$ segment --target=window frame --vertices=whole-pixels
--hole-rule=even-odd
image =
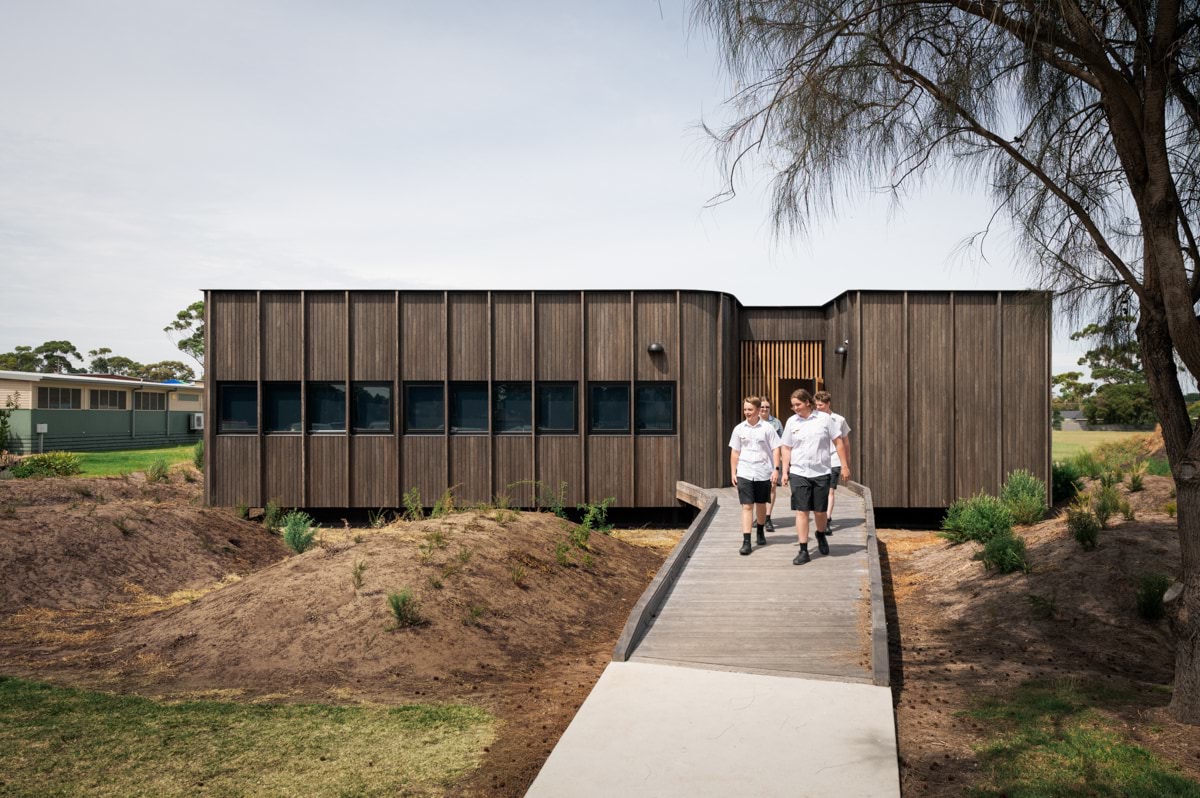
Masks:
[[[564,435],[577,436],[579,432],[579,382],[553,381],[535,382],[534,399],[534,430],[537,435]],[[572,402],[571,425],[570,429],[543,427],[542,413],[541,392],[543,388],[570,388],[572,392]]]
[[[487,435],[491,433],[491,395],[487,381],[467,380],[450,382],[446,402],[446,430],[449,435]],[[455,421],[455,390],[472,389],[478,390],[482,389],[484,401],[483,428],[456,429]]]
[[[319,436],[332,435],[348,435],[347,400],[346,382],[342,380],[307,380],[304,385],[302,399],[305,414],[302,422],[306,434]],[[314,391],[314,386],[326,386],[334,390],[341,389],[341,428],[325,429],[314,429],[315,417],[314,408],[311,403],[317,398]]]
[[[446,408],[447,410],[447,395],[444,382],[438,381],[406,381],[402,384],[403,414],[403,435],[427,435],[442,436],[446,434],[447,426]],[[436,388],[439,392],[439,402],[441,410],[439,428],[424,428],[410,426],[410,420],[409,413],[413,405],[410,392],[414,388]]]
[[[678,434],[678,401],[676,381],[637,381],[634,386],[632,408],[634,431],[635,435],[662,436],[669,436]],[[671,420],[669,429],[640,429],[638,424],[639,418],[639,400],[638,393],[641,388],[669,387],[671,394],[671,403],[670,410]]]
[[[75,410],[82,409],[82,395],[83,389],[79,388],[52,386],[37,386],[37,409],[56,410],[62,409]],[[50,392],[54,390],[57,401],[53,403],[49,402]],[[61,398],[63,391],[68,392],[65,407]],[[46,401],[43,401],[43,391],[45,391]]]
[[[509,436],[514,435],[525,436],[534,434],[536,429],[535,422],[535,390],[533,381],[516,381],[506,380],[492,383],[493,389],[490,401],[491,421],[492,434]],[[501,429],[499,421],[500,417],[500,409],[498,404],[501,386],[507,389],[515,388],[525,388],[528,392],[528,429]]]
[[[627,381],[589,381],[587,385],[587,429],[589,435],[631,435],[633,431],[633,393],[631,384]],[[594,409],[596,405],[595,392],[596,388],[617,388],[624,389],[626,393],[626,422],[623,429],[598,429],[595,425]]]
[[[279,380],[281,381],[264,381],[262,398],[263,408],[263,435],[304,435],[305,408],[304,404],[305,400],[302,382],[298,381]],[[290,387],[294,386],[299,402],[299,416],[296,429],[271,429],[270,398],[270,393],[282,387]]]
[[[216,434],[225,435],[258,435],[258,414],[260,398],[257,389],[257,383],[246,381],[230,381],[217,383],[216,412],[217,417]],[[225,392],[231,389],[249,389],[254,397],[254,413],[253,424],[250,428],[225,429],[224,404]]]
[[[167,396],[166,392],[158,391],[133,391],[133,410],[140,412],[164,412],[167,408]],[[152,397],[161,398],[161,407],[138,407],[139,403],[144,403],[146,397]],[[160,402],[156,398],[155,405]]]
[[[353,435],[389,435],[393,434],[394,399],[392,382],[364,380],[365,381],[352,381],[349,395],[350,415],[350,430]],[[386,417],[387,425],[386,429],[364,427],[360,428],[357,423],[358,419],[358,407],[356,393],[359,388],[383,388],[387,390],[387,412]]]
[[[89,398],[89,409],[109,412],[110,411],[115,411],[119,412],[128,410],[128,401],[127,396],[129,392],[125,390],[100,388],[91,388]],[[111,395],[116,395],[118,399],[115,407],[111,406],[107,406],[106,400],[111,398]]]

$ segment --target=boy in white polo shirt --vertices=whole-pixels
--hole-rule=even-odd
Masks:
[[[816,410],[820,412],[830,415],[838,425],[847,454],[850,450],[850,428],[844,417],[832,411],[831,405],[832,399],[831,394],[827,391],[819,391],[814,396]],[[828,529],[827,534],[832,534],[832,528],[837,486],[839,482],[842,462],[835,446],[831,449],[831,474],[830,491],[827,514],[828,518]]]
[[[801,550],[792,562],[798,565],[810,562],[808,547],[808,511],[812,511],[815,517],[818,546],[821,553],[827,556],[829,548],[826,538],[827,526],[827,509],[831,476],[830,451],[832,445],[840,455],[843,465],[840,479],[848,481],[850,474],[849,457],[839,429],[830,415],[816,412],[812,396],[807,390],[801,389],[792,393],[791,406],[795,414],[787,422],[782,440],[784,485],[792,484],[792,508],[796,513],[796,526]]]
[[[756,396],[746,396],[743,401],[743,413],[745,420],[733,430],[729,444],[731,450],[730,463],[732,484],[737,488],[742,511],[742,524],[743,542],[739,554],[747,555],[751,554],[751,523],[756,520],[757,544],[762,547],[766,542],[763,526],[772,485],[779,479],[780,438],[772,425],[760,418],[761,400]]]

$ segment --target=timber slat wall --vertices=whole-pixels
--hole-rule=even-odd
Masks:
[[[413,487],[428,505],[452,485],[460,502],[481,502],[503,493],[518,505],[530,505],[566,484],[566,504],[613,498],[619,506],[675,507],[674,485],[681,476],[704,485],[720,478],[725,457],[721,394],[737,378],[723,373],[718,351],[723,343],[736,365],[737,305],[729,296],[700,292],[558,292],[208,291],[211,383],[209,394],[210,504],[262,506],[268,501],[307,507],[396,507]],[[262,433],[262,401],[258,435],[216,435],[217,383],[230,381],[271,382],[390,382],[393,387],[393,435]],[[580,434],[405,435],[402,385],[407,382],[441,383],[448,403],[450,382],[530,382],[534,380],[576,384]],[[670,381],[676,383],[676,430],[695,429],[700,435],[586,435],[588,382]],[[647,352],[653,342],[663,345],[660,355]],[[725,313],[725,328],[718,329],[716,315]],[[534,481],[545,484],[542,495],[535,495]]]
[[[998,488],[1004,475],[1019,467],[1049,477],[1049,295],[1032,292],[847,292],[821,308],[744,308],[729,294],[681,291],[467,292],[331,291],[206,291],[206,332],[210,389],[206,394],[206,495],[209,503],[325,507],[395,507],[412,487],[430,504],[450,485],[458,485],[459,501],[483,501],[504,493],[520,506],[535,502],[534,479],[553,492],[565,482],[567,505],[613,497],[619,506],[673,507],[675,481],[718,487],[728,480],[727,434],[741,419],[739,401],[764,352],[778,365],[795,358],[820,380],[850,424],[854,478],[870,486],[879,507],[945,507],[957,496]],[[568,381],[577,385],[580,435],[402,435],[405,382],[516,381]],[[261,434],[249,435],[216,435],[218,382],[314,382],[390,381],[393,386],[393,435]],[[587,386],[591,381],[658,381],[676,383],[676,436],[587,435]],[[663,344],[663,354],[648,353],[651,343]],[[846,340],[848,355],[833,353]]]

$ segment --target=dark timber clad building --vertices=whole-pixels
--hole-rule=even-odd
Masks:
[[[619,507],[676,507],[676,480],[712,488],[728,482],[728,439],[746,393],[766,393],[787,419],[787,395],[797,387],[826,388],[851,426],[853,478],[871,487],[876,507],[941,507],[981,489],[996,493],[1006,473],[1022,467],[1049,478],[1051,297],[1042,292],[847,292],[820,307],[744,307],[730,294],[699,291],[241,291],[207,290],[206,494],[208,503],[338,508],[398,507],[406,490],[416,487],[427,505],[452,485],[460,502],[475,503],[507,493],[517,505],[532,505],[534,480],[553,488],[565,482],[568,505],[612,497]]]

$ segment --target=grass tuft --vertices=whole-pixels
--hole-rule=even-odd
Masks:
[[[394,618],[395,622],[394,628],[407,628],[425,624],[429,621],[422,616],[420,609],[420,604],[410,590],[406,588],[398,592],[388,593],[387,598],[388,607]]]

